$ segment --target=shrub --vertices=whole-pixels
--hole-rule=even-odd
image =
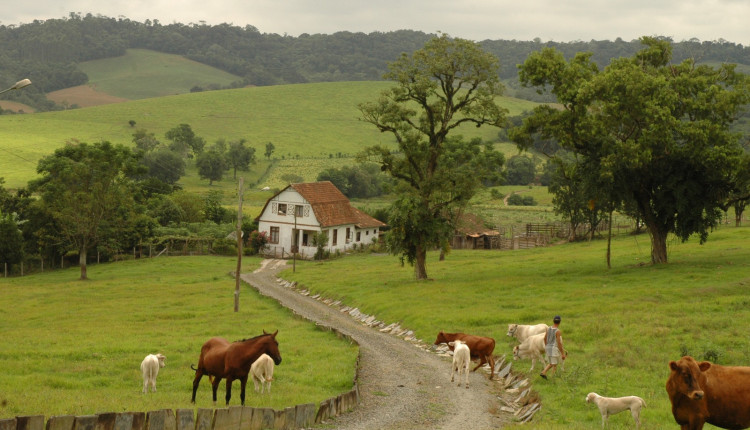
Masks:
[[[248,247],[250,251],[251,255],[255,255],[265,248],[268,243],[268,238],[265,232],[259,232],[255,229],[250,235],[248,242]]]

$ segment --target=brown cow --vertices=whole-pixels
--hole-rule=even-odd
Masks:
[[[684,429],[693,430],[701,430],[706,422],[718,427],[728,429],[744,429],[750,427],[750,367],[723,366],[704,361],[699,363],[692,357],[686,356],[677,361],[671,361],[669,365],[671,372],[666,384],[666,389],[672,404],[672,412],[676,422]]]
[[[489,363],[491,370],[489,379],[493,379],[495,363],[493,356],[495,345],[495,339],[488,337],[484,337],[460,333],[447,333],[440,331],[434,344],[446,343],[447,344],[456,340],[460,340],[467,344],[469,348],[472,360],[479,359],[479,364],[471,371],[475,371],[484,364]],[[453,351],[453,346],[449,348]]]

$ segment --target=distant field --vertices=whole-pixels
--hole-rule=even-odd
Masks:
[[[127,101],[128,99],[118,97],[99,91],[95,88],[95,84],[88,84],[65,89],[46,94],[47,98],[60,105],[69,106],[88,107],[114,103],[119,103]]]
[[[102,140],[131,145],[133,132],[140,127],[152,132],[163,141],[165,132],[183,123],[189,124],[197,135],[203,137],[209,145],[221,138],[232,140],[244,138],[256,149],[258,157],[262,158],[266,142],[272,142],[276,148],[273,157],[279,159],[325,159],[340,153],[354,155],[368,145],[393,143],[390,135],[380,133],[372,126],[359,120],[358,104],[376,99],[380,91],[393,85],[389,82],[338,82],[249,88],[205,92],[153,98],[57,112],[0,116],[0,167],[0,176],[5,177],[7,188],[25,186],[29,180],[35,178],[37,161],[69,141],[97,142]],[[468,138],[476,136],[496,141],[498,129],[466,127],[460,131]],[[535,103],[509,98],[500,98],[500,103],[516,114],[533,107]],[[135,128],[127,124],[132,120],[136,122]]]
[[[226,86],[242,78],[201,63],[196,62],[180,56],[142,49],[128,49],[125,55],[119,57],[83,62],[78,65],[89,77],[89,83],[99,91],[113,96],[131,100],[187,93],[195,86],[205,88],[210,85]]]

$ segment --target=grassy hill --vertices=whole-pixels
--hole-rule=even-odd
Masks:
[[[129,49],[124,56],[80,63],[79,68],[90,78],[87,85],[50,93],[48,97],[58,103],[86,107],[109,103],[187,93],[194,87],[206,88],[212,86],[224,87],[242,78],[204,64],[190,60],[178,55],[172,55],[144,49]]]
[[[368,145],[392,142],[391,136],[379,133],[373,126],[358,120],[357,104],[376,99],[380,91],[391,86],[390,82],[338,82],[246,88],[166,96],[71,110],[23,115],[0,116],[0,151],[5,154],[0,159],[0,171],[10,188],[23,186],[36,176],[37,159],[50,154],[69,141],[95,142],[103,140],[130,145],[135,129],[141,128],[153,133],[163,141],[165,132],[183,123],[189,124],[197,135],[203,137],[209,145],[221,138],[229,140],[246,139],[262,159],[266,142],[275,144],[274,158],[307,180],[316,176],[319,168],[342,165],[338,157],[351,157]],[[515,114],[534,107],[534,103],[512,98],[501,98],[499,102]],[[489,140],[496,140],[497,130],[485,127],[478,129],[469,126],[462,130],[466,137],[480,136]],[[286,185],[277,181],[266,184],[272,187]],[[506,149],[512,152],[516,149],[510,144]],[[135,127],[128,125],[131,120],[136,122]],[[266,166],[258,165],[258,169],[265,170]]]

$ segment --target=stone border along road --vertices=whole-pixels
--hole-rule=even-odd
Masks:
[[[326,423],[325,427],[346,430],[446,429],[481,430],[497,429],[514,423],[529,421],[541,407],[524,374],[514,374],[504,357],[497,360],[495,380],[488,381],[489,366],[485,366],[485,372],[471,372],[469,390],[450,382],[450,356],[445,348],[435,348],[413,337],[410,332],[394,324],[388,325],[358,311],[299,289],[293,284],[278,278],[277,273],[284,268],[286,260],[264,260],[260,268],[252,273],[241,274],[241,278],[263,295],[274,299],[297,314],[317,324],[338,330],[358,343],[360,351],[358,381],[361,402],[355,409],[332,419]],[[285,342],[294,342],[289,339],[280,341],[281,350]]]

